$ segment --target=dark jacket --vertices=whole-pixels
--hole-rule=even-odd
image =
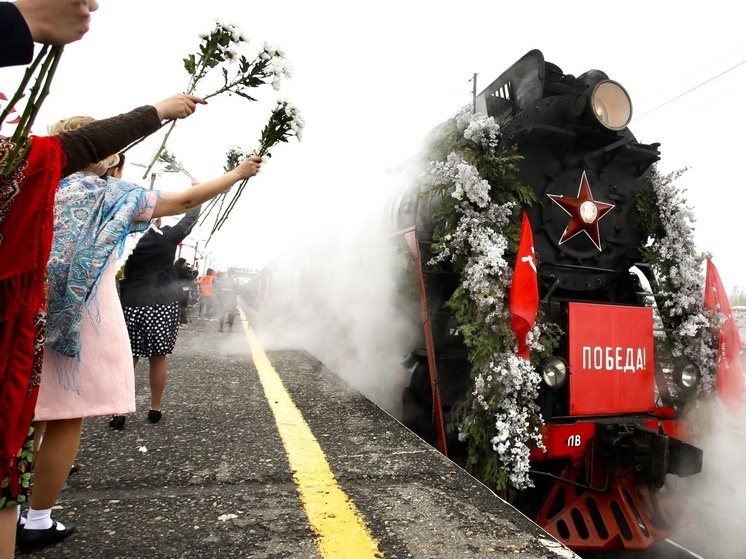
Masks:
[[[188,234],[199,216],[200,207],[191,209],[175,226],[163,226],[160,232],[150,229],[143,235],[125,264],[124,275],[119,284],[122,307],[134,307],[158,305],[166,305],[179,301],[183,296],[178,274],[173,264],[177,246]]]
[[[0,67],[29,64],[32,60],[34,51],[34,43],[29,29],[19,10],[11,2],[0,2]]]
[[[226,276],[223,274],[219,274],[214,283],[213,294],[217,301],[220,308],[226,312],[235,310],[238,305],[237,301],[238,291],[238,284],[235,278]]]
[[[181,285],[182,293],[180,300],[183,304],[188,303],[188,295],[190,290],[194,283],[193,273],[191,269],[182,265],[187,261],[183,258],[178,258],[174,265],[180,285]]]

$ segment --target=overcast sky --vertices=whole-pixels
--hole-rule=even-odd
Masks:
[[[197,49],[200,34],[213,29],[216,18],[239,26],[255,48],[265,41],[282,47],[296,72],[278,94],[300,108],[307,122],[303,141],[282,145],[242,197],[227,225],[211,241],[208,249],[213,265],[260,267],[294,244],[332,223],[349,224],[380,203],[392,189],[388,171],[415,153],[422,136],[471,100],[472,74],[476,73],[478,91],[529,50],[538,49],[565,72],[577,75],[595,67],[628,89],[635,109],[630,128],[641,143],[661,142],[662,171],[691,168],[680,182],[697,216],[696,237],[699,248],[711,252],[727,289],[746,286],[746,267],[743,263],[744,180],[742,174],[741,132],[746,124],[741,102],[746,82],[746,42],[732,3],[719,0],[702,3],[631,1],[616,4],[585,1],[515,3],[462,0],[457,2],[406,0],[369,3],[280,1],[259,3],[234,0],[215,0],[197,3],[172,0],[101,0],[87,36],[66,48],[50,96],[37,120],[37,133],[43,133],[47,123],[76,113],[104,118],[185,90],[189,79],[181,60]],[[277,94],[267,87],[256,104],[237,98],[217,98],[177,126],[167,146],[193,175],[205,180],[221,173],[228,146],[254,144]],[[129,161],[148,164],[161,137],[131,150]],[[156,187],[166,190],[188,187],[187,177],[164,174],[156,179]],[[0,92],[12,93],[20,76],[18,69],[0,70]],[[147,185],[140,168],[129,165],[125,178]],[[202,228],[191,235],[191,242],[208,238]]]

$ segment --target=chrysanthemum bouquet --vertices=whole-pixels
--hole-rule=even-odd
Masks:
[[[282,78],[292,78],[292,69],[285,57],[285,53],[279,48],[265,43],[260,52],[251,59],[238,51],[248,43],[236,26],[218,21],[214,29],[209,33],[201,36],[201,41],[196,52],[183,59],[184,66],[190,77],[185,93],[198,95],[205,100],[227,93],[236,95],[251,101],[258,100],[250,94],[250,90],[270,83],[275,91],[279,90]],[[220,69],[222,81],[212,92],[206,93],[198,92],[198,88],[215,69]],[[176,124],[175,119],[170,125],[161,144],[142,178],[147,177],[152,168],[159,159]]]
[[[267,123],[262,131],[258,148],[254,150],[248,150],[235,147],[230,148],[227,154],[227,159],[225,167],[226,172],[234,168],[244,159],[253,155],[264,157],[271,157],[271,150],[280,143],[287,142],[290,138],[296,137],[300,142],[305,122],[302,116],[296,107],[286,100],[280,100],[273,110]],[[215,222],[211,231],[210,236],[221,228],[241,195],[247,183],[247,179],[243,179],[225,208],[222,207],[228,194],[221,195],[214,199],[206,209],[203,220],[207,218],[214,208],[218,208]]]

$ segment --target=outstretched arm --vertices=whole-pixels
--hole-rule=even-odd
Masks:
[[[201,98],[191,95],[177,94],[151,106],[144,106],[118,116],[94,121],[75,130],[64,133],[61,138],[63,149],[67,156],[67,162],[63,171],[63,176],[69,175],[122,150],[132,143],[157,131],[161,125],[161,121],[187,117],[195,112],[197,104],[206,104]]]
[[[196,185],[182,192],[163,192],[159,195],[152,216],[154,218],[182,213],[213,198],[218,195],[228,191],[238,181],[252,177],[259,172],[262,162],[262,157],[254,156],[245,160],[232,170],[214,179]]]
[[[11,2],[0,2],[0,67],[4,67],[29,64],[33,58],[34,44],[32,36],[22,15]]]
[[[178,240],[177,242],[181,242],[191,231],[194,225],[198,220],[201,208],[201,204],[197,207],[190,209],[178,223],[173,226],[174,233]]]

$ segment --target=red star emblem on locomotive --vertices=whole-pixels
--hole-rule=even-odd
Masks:
[[[598,249],[601,251],[598,221],[616,206],[611,204],[595,201],[584,170],[581,179],[577,198],[573,199],[559,195],[548,194],[552,201],[565,211],[571,218],[558,243],[562,244],[581,233],[585,233]]]

